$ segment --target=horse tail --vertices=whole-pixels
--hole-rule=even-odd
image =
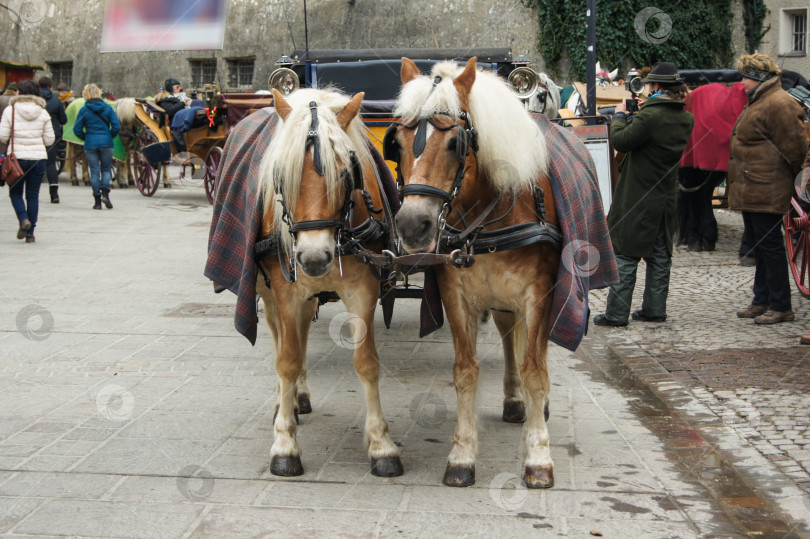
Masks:
[[[117,101],[116,109],[116,113],[122,126],[132,126],[136,118],[135,109],[136,98],[127,97],[129,98],[123,98]]]

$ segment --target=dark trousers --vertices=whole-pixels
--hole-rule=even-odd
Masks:
[[[739,257],[749,256],[753,256],[754,241],[752,232],[751,231],[745,220],[744,221],[744,228],[738,253]]]
[[[663,220],[654,245],[653,256],[643,258],[647,266],[645,285],[642,304],[642,312],[649,317],[662,317],[666,315],[666,304],[670,279],[671,261],[671,256],[668,251],[666,234]],[[616,253],[617,266],[620,279],[619,283],[610,287],[605,315],[608,320],[616,322],[626,322],[629,318],[633,293],[635,287],[637,270],[641,257],[632,257]]]
[[[18,160],[24,173],[23,177],[9,190],[9,195],[18,220],[28,219],[32,225],[31,229],[28,231],[28,235],[32,235],[37,222],[39,205],[38,198],[43,177],[45,173],[46,164],[46,160]]]
[[[61,142],[61,138],[57,138],[52,145],[46,147],[47,152],[46,173],[49,185],[58,185],[58,172],[57,155],[59,143]]]
[[[770,304],[770,310],[782,312],[791,310],[791,295],[788,266],[782,231],[783,216],[778,214],[742,211],[742,215],[746,229],[750,231],[753,242],[753,254],[756,266],[753,289],[754,295],[752,304]]]
[[[713,194],[715,189],[725,176],[726,172],[705,170],[689,167],[679,169],[679,184],[687,190],[679,189],[677,207],[679,235],[679,244],[691,244],[697,242],[702,242],[714,245],[718,238],[718,231],[717,222],[713,212],[712,201]]]

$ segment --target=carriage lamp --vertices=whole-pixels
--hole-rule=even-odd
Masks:
[[[288,95],[300,87],[300,82],[296,73],[290,68],[295,62],[293,59],[285,55],[280,58],[275,62],[276,68],[271,74],[268,83],[269,87],[277,89],[282,95]]]
[[[538,88],[540,80],[538,74],[530,68],[525,66],[521,66],[514,69],[508,77],[507,81],[512,87],[516,95],[521,99],[528,99],[535,93]]]

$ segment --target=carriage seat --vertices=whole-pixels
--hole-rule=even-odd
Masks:
[[[164,127],[166,123],[166,114],[165,110],[161,107],[154,103],[154,101],[138,99],[137,101],[144,106],[144,109],[147,113],[154,121],[158,122],[159,127]]]

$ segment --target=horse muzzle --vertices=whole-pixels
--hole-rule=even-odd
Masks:
[[[297,264],[306,276],[313,278],[322,277],[326,275],[331,271],[335,255],[335,243],[331,233],[326,233],[323,231],[299,232],[295,257]]]
[[[410,205],[406,202],[402,206],[395,218],[395,226],[403,247],[408,253],[419,252],[430,252],[436,249],[437,226],[438,213],[425,204],[416,204]]]

